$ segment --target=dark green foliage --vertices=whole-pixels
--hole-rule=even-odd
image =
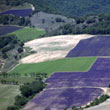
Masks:
[[[30,26],[31,25],[29,17],[25,18],[24,17],[20,17],[12,15],[0,15],[0,24],[7,25],[7,24],[14,25],[26,26]]]
[[[65,21],[60,18],[56,18],[56,20],[55,18],[56,22],[63,22]]]
[[[19,107],[15,106],[10,106],[6,109],[9,110],[19,110]]]
[[[25,3],[29,3],[33,4],[36,9],[35,13],[37,10],[37,12],[40,11],[48,12],[52,13],[56,13],[56,9],[54,9],[51,5],[50,6],[46,0],[13,0],[9,1],[11,0],[6,0],[6,4],[12,6],[16,6],[21,5]],[[33,11],[33,13],[34,13],[34,12]]]
[[[14,49],[16,44],[19,44],[20,46],[18,49],[19,54],[20,53],[23,52],[23,48],[22,50],[23,47],[23,43],[19,41],[15,35],[9,35],[5,36],[1,36],[0,39],[0,49],[3,54],[4,54],[9,51],[13,49]]]
[[[22,0],[4,0],[6,1],[6,5],[15,6],[21,5],[25,2]]]
[[[28,101],[25,97],[21,96],[20,97],[19,95],[15,97],[15,106],[19,107],[24,106],[27,102]]]
[[[21,86],[20,89],[22,91],[21,94],[26,97],[28,97],[32,95],[33,93],[32,89],[27,85],[23,85],[25,86]]]
[[[0,59],[1,59],[5,62],[3,62],[5,66],[3,66],[2,71],[0,71],[1,72],[5,72],[9,71],[12,67],[16,65],[18,60],[21,58],[21,54],[23,53],[23,43],[20,41],[18,39],[16,36],[17,35],[11,34],[10,35],[0,36]]]
[[[31,99],[36,95],[34,94],[36,94],[43,90],[46,86],[46,85],[42,80],[44,79],[41,77],[40,76],[38,81],[38,79],[35,81],[31,83],[27,83],[23,85],[20,86],[21,95],[19,95],[15,97],[15,102],[14,106],[11,106],[6,109],[9,110],[19,110]]]
[[[16,6],[21,5],[27,2],[33,4],[35,7],[37,12],[40,11],[42,11],[50,13],[58,13],[69,16],[73,16],[73,17],[77,16],[81,16],[89,14],[95,14],[99,13],[97,14],[101,13],[100,14],[104,13],[102,14],[107,13],[107,15],[110,11],[110,1],[108,0],[10,0],[12,1],[8,0],[5,0],[5,4],[12,7],[12,6]]]
[[[46,85],[40,80],[38,80],[34,82],[28,84],[28,83],[24,85],[21,86],[20,89],[22,95],[28,98],[28,97],[32,96],[37,93],[38,93],[43,90],[43,89]],[[42,78],[41,77],[41,79],[42,79]]]
[[[18,48],[18,52],[21,53],[23,52],[23,48]]]
[[[110,1],[108,0],[46,0],[46,1],[49,5],[50,6],[51,6],[62,13],[66,15],[75,16],[82,16],[88,14],[95,14],[99,13],[97,14],[101,13],[99,14],[105,13],[109,13],[110,11]]]
[[[86,105],[86,108],[93,106],[99,105],[99,104],[104,102],[105,101],[109,98],[110,98],[108,95],[103,95],[99,98],[96,98],[92,103],[91,101],[90,105]]]
[[[101,15],[90,15],[82,17],[75,18],[76,22],[77,23],[73,25],[69,24],[66,24],[62,26],[56,30],[49,33],[51,35],[57,35],[62,34],[60,35],[65,34],[63,35],[68,34],[86,34],[84,33],[96,35],[97,34],[110,34],[110,15],[103,14]]]
[[[73,105],[72,110],[78,110],[75,105],[74,107]]]

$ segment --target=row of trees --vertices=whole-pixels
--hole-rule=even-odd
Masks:
[[[110,96],[107,95],[103,95],[99,98],[97,98],[92,102],[88,105],[86,105],[86,108],[98,105],[101,103],[102,103],[108,99],[109,97],[110,99]]]
[[[104,14],[100,14],[102,15],[88,15],[83,17],[79,17],[75,18],[76,24],[72,25],[70,24],[66,24],[60,27],[60,28],[49,33],[47,34],[52,35],[59,35],[74,34],[85,34],[85,33],[94,35],[99,34],[110,34],[110,15],[106,14],[108,15]]]
[[[23,75],[19,73],[13,73],[9,74],[4,72],[1,74],[0,73],[0,77],[3,78],[10,78],[14,77],[12,78],[25,77],[31,77],[38,78],[36,77],[47,78],[48,76],[48,74],[46,73],[39,73],[41,72],[35,73],[34,72],[32,73],[26,74],[26,73]]]
[[[10,80],[3,80],[3,78],[0,82],[1,84],[14,85],[18,85],[19,84],[18,81],[12,80],[8,81]]]

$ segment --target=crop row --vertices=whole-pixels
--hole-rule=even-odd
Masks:
[[[30,110],[36,108],[40,109],[41,110],[63,110],[66,108],[72,108],[70,107],[75,106],[79,107],[87,104],[87,103],[92,101],[103,93],[102,87],[107,87],[110,83],[110,68],[109,70],[110,64],[110,59],[108,58],[98,58],[92,67],[88,72],[57,72],[50,76],[45,82],[49,84],[48,85],[44,91],[37,96],[32,100],[30,102],[28,106],[30,106],[32,103],[34,106],[35,107],[31,106],[28,110]]]
[[[54,73],[51,77],[46,80],[46,83],[49,83],[49,86],[46,88],[52,88],[67,87],[74,87],[72,86],[77,87],[77,86],[82,87],[86,86],[93,87],[108,87],[108,86],[110,83],[110,59],[108,58],[101,58],[97,60],[92,67],[88,72],[60,72]]]
[[[85,40],[81,40],[77,46],[68,53],[67,57],[75,57],[90,56],[110,56],[110,36],[98,36],[96,37],[90,38]]]
[[[0,26],[0,36],[5,35],[7,34],[15,31],[23,28],[23,27],[10,26]]]
[[[20,16],[25,17],[30,15],[31,13],[32,15],[32,9],[21,9],[19,10],[9,10],[5,12],[0,13],[0,15],[11,14],[16,16]]]
[[[35,108],[37,108],[34,110],[64,110],[66,108],[72,108],[73,105],[77,106],[77,107],[87,104],[87,102],[90,102],[99,96],[100,96],[103,91],[104,90],[92,88],[67,88],[63,89],[55,89],[45,90],[40,94],[38,95],[40,96],[36,96],[32,101],[31,99],[30,106],[33,102],[35,105],[33,109]],[[29,108],[29,110],[30,110],[33,108]]]

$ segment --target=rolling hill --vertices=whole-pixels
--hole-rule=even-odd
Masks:
[[[110,1],[108,0],[46,0],[50,6],[51,6],[57,10],[63,13],[64,14],[70,15],[73,16],[82,16],[88,14],[92,14],[90,13],[94,14],[99,13],[97,14],[104,13],[109,13],[110,11]]]

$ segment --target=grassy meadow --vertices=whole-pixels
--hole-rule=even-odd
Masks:
[[[6,109],[8,106],[13,105],[14,101],[16,95],[20,94],[19,90],[19,86],[14,86],[16,85],[12,86],[14,85],[1,85],[0,83],[0,110],[6,110]]]
[[[46,33],[46,31],[42,29],[32,28],[28,27],[24,27],[23,29],[18,30],[12,33],[15,34],[16,34],[16,35],[20,40],[24,42],[36,39],[37,38],[38,38]]]
[[[15,68],[15,69],[10,72],[11,73],[21,73],[22,75],[27,74],[34,72],[36,73],[39,72],[44,72],[49,74],[47,75],[50,75],[55,72],[81,72],[88,71],[94,62],[95,62],[96,58],[94,57],[92,57],[88,58],[90,57],[85,58],[87,57],[84,57],[80,58],[68,58],[60,59],[52,61],[48,61],[39,63],[31,64],[21,64]]]
[[[27,3],[22,4],[24,5],[20,5],[12,8],[13,10],[24,9],[31,9],[31,7],[32,9],[31,4]]]

